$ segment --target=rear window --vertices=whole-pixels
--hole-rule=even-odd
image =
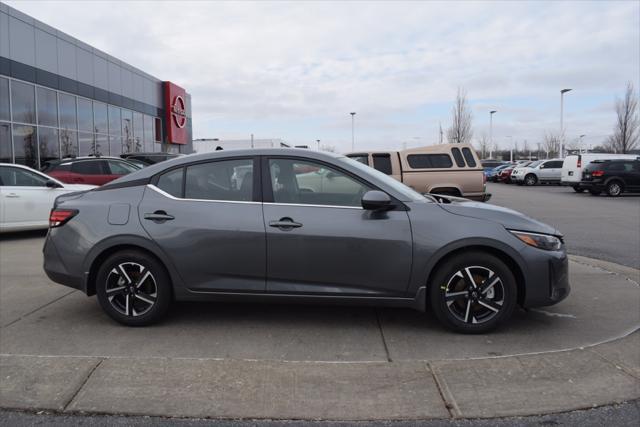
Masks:
[[[368,166],[369,166],[368,155],[369,154],[352,154],[347,156],[348,157],[357,161]]]
[[[605,167],[608,171],[617,172],[623,172],[621,171],[629,172],[633,170],[633,162],[608,162],[610,163],[605,163]]]
[[[465,159],[469,167],[476,167],[476,162],[472,152],[471,151],[468,147],[463,147],[462,150]]]
[[[455,147],[453,148],[452,149],[452,153],[455,160],[457,166],[460,167],[465,167],[465,163],[462,155],[459,149],[460,148]]]
[[[388,175],[392,175],[392,168],[390,156],[389,154],[373,154],[373,165],[375,169]]]
[[[441,168],[451,168],[453,165],[451,158],[448,154],[412,154],[407,156],[407,160],[411,168],[416,169]]]
[[[108,173],[106,165],[104,161],[80,161],[72,164],[71,167],[71,172],[79,174],[88,175],[102,175]]]

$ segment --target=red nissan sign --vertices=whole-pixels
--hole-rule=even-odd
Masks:
[[[164,81],[164,93],[165,117],[167,132],[168,142],[176,144],[187,144],[186,113],[186,91],[181,87],[176,85],[171,82]]]

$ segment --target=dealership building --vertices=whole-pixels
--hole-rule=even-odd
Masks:
[[[47,161],[66,157],[95,155],[114,156],[130,152],[192,152],[192,131],[190,95],[178,85],[157,78],[0,2],[0,162],[13,162],[39,168]]]

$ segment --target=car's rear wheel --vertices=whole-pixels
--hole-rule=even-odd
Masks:
[[[171,286],[169,276],[160,262],[153,257],[142,252],[131,250],[125,250],[114,254],[107,258],[99,268],[96,278],[96,292],[100,305],[105,312],[116,321],[129,326],[142,326],[156,323],[167,313],[171,300]]]
[[[608,195],[612,197],[616,197],[620,195],[622,193],[623,187],[622,189],[622,184],[618,181],[611,181],[611,182],[607,184],[606,191]]]
[[[537,184],[538,180],[536,176],[537,175],[532,174],[528,174],[527,176],[526,174],[524,181],[527,186],[532,186]]]
[[[430,300],[432,309],[437,318],[447,327],[455,331],[463,333],[485,333],[496,328],[510,318],[515,308],[517,299],[517,287],[515,278],[508,266],[495,256],[480,252],[465,252],[453,257],[440,266],[430,284]]]

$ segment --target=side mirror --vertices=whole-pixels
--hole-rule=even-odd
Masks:
[[[385,192],[374,190],[372,190],[365,193],[362,198],[361,202],[362,206],[365,210],[388,210],[391,206],[391,198]]]
[[[46,187],[51,188],[58,188],[62,187],[61,185],[56,182],[52,180],[47,180],[45,183]]]

